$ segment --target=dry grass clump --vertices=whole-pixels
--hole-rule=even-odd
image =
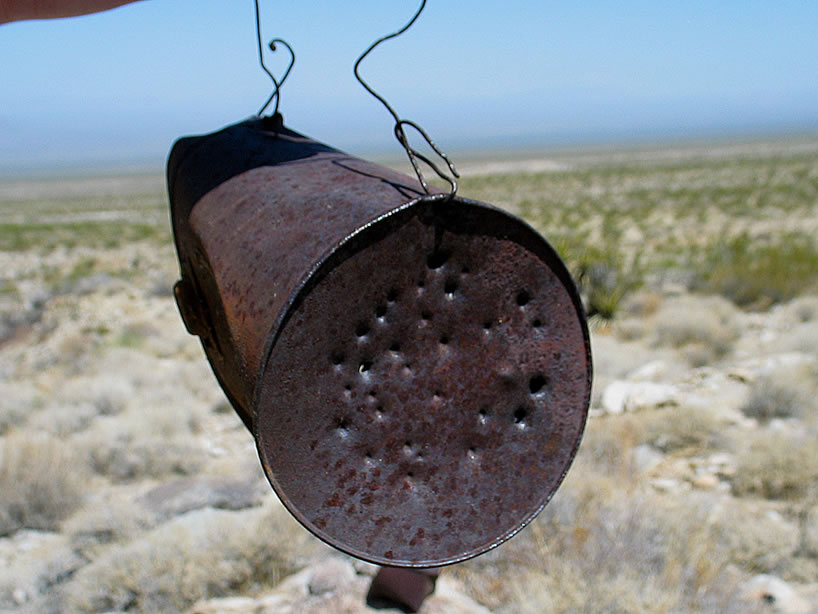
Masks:
[[[767,506],[759,505],[754,502],[734,501],[720,509],[719,517],[715,523],[713,538],[721,548],[728,552],[732,562],[740,566],[749,574],[768,573],[779,574],[781,569],[792,557],[798,545],[799,533],[797,526],[777,513],[769,510]]]
[[[189,475],[199,471],[207,457],[206,450],[196,436],[200,427],[200,414],[207,411],[188,398],[178,398],[171,404],[157,402],[149,405],[134,405],[117,416],[98,416],[86,431],[78,435],[77,439],[88,452],[92,471],[118,482],[129,482],[145,478],[155,478],[172,475]]]
[[[133,385],[126,376],[107,373],[94,376],[82,376],[69,379],[62,388],[61,396],[68,402],[79,403],[87,403],[93,405],[100,415],[116,415],[123,411],[127,405],[135,397],[135,390]]]
[[[85,495],[89,475],[84,454],[69,443],[44,435],[12,433],[0,439],[0,535],[6,535],[22,528],[49,530],[57,529],[61,521],[71,514],[82,502]]]
[[[196,473],[202,466],[206,458],[205,452],[193,437],[176,437],[171,438],[152,437],[135,441],[128,438],[120,438],[100,440],[89,450],[91,468],[97,473],[118,482],[130,482],[138,479],[155,478],[172,475],[190,475]]]
[[[23,424],[34,410],[39,407],[41,400],[35,388],[26,382],[15,381],[11,382],[0,381],[0,435],[4,434],[12,428]]]
[[[748,399],[741,409],[745,415],[763,421],[767,421],[777,418],[784,418],[799,417],[803,415],[807,400],[801,387],[789,378],[781,374],[762,376],[752,384]]]
[[[655,344],[659,346],[668,346],[678,348],[693,366],[703,366],[724,357],[731,349],[738,335],[734,322],[736,310],[727,300],[717,296],[705,297],[682,296],[667,299],[655,316]]]
[[[818,321],[810,321],[793,326],[790,330],[780,336],[774,343],[774,347],[780,351],[798,352],[808,354],[812,354],[818,357]]]
[[[592,475],[582,475],[566,484],[529,529],[485,560],[477,559],[454,571],[465,581],[477,600],[496,612],[567,614],[577,612],[622,614],[728,612],[747,612],[731,603],[734,583],[727,573],[728,553],[717,547],[706,513],[691,506],[680,509],[667,508],[656,498],[641,492],[613,492],[600,486]]]
[[[128,499],[115,495],[108,495],[90,501],[63,523],[62,532],[69,538],[72,549],[88,559],[93,559],[100,555],[105,548],[114,543],[124,543],[133,538],[137,537],[144,531],[150,528],[152,523],[148,510]]]
[[[736,473],[732,481],[732,492],[737,496],[754,496],[773,499],[798,500],[818,492],[818,448],[815,443],[814,435],[795,436],[782,433],[772,433],[766,430],[748,436],[744,446],[737,455],[737,464]]]
[[[197,600],[239,592],[251,593],[276,584],[279,580],[308,563],[310,537],[271,496],[264,507],[240,512],[231,512],[209,509],[190,512],[152,530],[124,546],[114,546],[78,572],[64,592],[64,611],[81,613],[114,611],[175,613],[185,611]]]
[[[666,453],[687,449],[700,450],[717,448],[720,441],[723,424],[717,417],[711,409],[699,407],[679,407],[673,409],[659,410],[651,412],[642,412],[636,416],[643,431],[643,439],[655,448]]]

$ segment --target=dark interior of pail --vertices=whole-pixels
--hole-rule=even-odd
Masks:
[[[542,238],[517,219],[496,210],[458,199],[451,203],[411,207],[373,225],[336,250],[302,288],[273,336],[255,395],[254,428],[264,469],[277,493],[299,521],[325,541],[353,555],[381,564],[424,567],[455,562],[482,553],[511,536],[539,512],[559,485],[575,453],[584,427],[590,393],[591,371],[588,335],[578,296],[561,261]]]

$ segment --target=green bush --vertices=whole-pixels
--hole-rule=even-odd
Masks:
[[[783,234],[773,242],[752,237],[746,232],[729,240],[712,244],[703,251],[698,267],[696,288],[727,297],[739,306],[767,306],[773,303],[783,302],[818,288],[818,248],[812,236],[796,233]]]
[[[623,253],[613,244],[591,245],[584,241],[577,242],[562,240],[557,242],[556,248],[565,261],[578,286],[584,302],[587,315],[609,320],[615,316],[624,298],[642,285],[642,277],[638,260],[628,263]]]

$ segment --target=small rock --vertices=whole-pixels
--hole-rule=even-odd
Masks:
[[[649,362],[638,368],[629,374],[628,378],[632,380],[654,380],[658,377],[666,373],[668,369],[667,363],[662,360],[655,360]]]
[[[668,478],[656,478],[650,481],[653,488],[660,492],[673,495],[678,494],[690,488],[689,484],[685,482],[680,482],[679,480]]]
[[[24,589],[20,588],[13,589],[12,596],[13,600],[19,605],[21,605],[27,602],[29,598],[28,593]]]
[[[442,575],[436,585],[435,591],[426,601],[420,610],[425,614],[491,614],[490,610],[468,597],[465,590],[459,583],[445,575]]]
[[[719,486],[720,482],[719,478],[712,474],[702,474],[695,477],[692,483],[694,487],[704,490],[711,490],[715,489]]]
[[[191,611],[191,614],[255,614],[257,607],[257,603],[255,599],[243,597],[229,597],[225,598],[212,599],[195,604]]]
[[[308,582],[308,590],[311,595],[320,595],[340,589],[352,581],[355,577],[355,571],[351,563],[335,558],[331,558],[316,566],[313,571]]]
[[[810,604],[802,597],[786,582],[774,576],[761,574],[744,583],[740,588],[740,593],[744,599],[748,601],[762,603],[770,605],[774,611],[789,614],[806,614],[812,611]]]
[[[609,414],[620,414],[626,411],[633,411],[641,409],[660,407],[675,404],[678,390],[674,385],[642,381],[613,380],[606,388],[602,395],[601,404],[604,410]]]
[[[650,445],[646,444],[642,444],[634,448],[632,455],[634,464],[640,473],[648,473],[662,462],[664,458],[663,454]]]

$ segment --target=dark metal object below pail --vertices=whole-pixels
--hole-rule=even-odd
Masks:
[[[266,476],[285,505],[306,528],[328,543],[358,558],[395,567],[433,567],[461,561],[496,547],[521,529],[543,508],[561,482],[578,448],[586,418],[591,384],[589,335],[580,300],[569,274],[551,246],[524,222],[494,207],[459,197],[450,200],[426,198],[415,179],[337,151],[272,123],[269,118],[248,120],[210,135],[182,139],[174,145],[167,168],[174,232],[182,273],[175,295],[189,332],[199,335],[217,378],[241,418],[254,435]]]

